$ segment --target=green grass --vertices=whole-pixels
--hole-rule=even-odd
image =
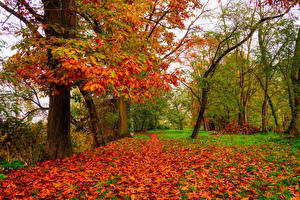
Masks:
[[[148,133],[158,133],[158,137],[164,140],[169,139],[180,139],[187,143],[192,143],[201,141],[201,143],[209,145],[226,146],[246,145],[265,144],[272,143],[284,145],[289,146],[291,150],[296,152],[300,147],[300,139],[287,138],[285,137],[281,138],[278,134],[272,132],[263,134],[260,133],[252,135],[211,135],[211,132],[199,131],[198,139],[191,139],[190,137],[192,133],[192,129],[177,130],[172,129],[166,130],[148,131]],[[136,135],[134,137],[139,138],[143,138],[145,139],[150,137],[146,135]]]

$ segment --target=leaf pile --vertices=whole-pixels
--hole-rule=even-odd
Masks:
[[[242,125],[237,125],[235,121],[230,122],[232,123],[227,124],[223,131],[215,131],[211,134],[218,135],[225,135],[229,134],[229,135],[233,134],[240,135],[249,135],[254,134],[260,132],[260,128],[247,123],[242,123]]]
[[[297,161],[294,155],[283,147],[272,143],[267,145],[255,146],[237,146],[231,147],[207,145],[199,141],[193,142],[185,140],[165,140],[161,141],[153,134],[149,140],[132,138],[127,138],[113,142],[103,147],[81,153],[68,158],[44,162],[24,170],[16,170],[7,175],[8,177],[0,182],[0,199],[121,199],[197,199],[201,197],[206,199],[221,198],[240,199],[247,198],[272,198],[283,199],[296,198],[298,188],[296,175]]]

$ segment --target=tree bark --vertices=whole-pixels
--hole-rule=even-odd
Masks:
[[[207,88],[203,88],[202,92],[201,101],[201,105],[197,120],[192,133],[191,138],[197,138],[201,123],[202,122],[204,122],[204,114],[207,102],[208,95],[209,89]]]
[[[157,131],[158,121],[158,116],[155,115],[154,117],[155,123],[155,131]]]
[[[268,123],[267,119],[268,109],[268,103],[267,92],[267,88],[265,88],[264,94],[264,98],[262,106],[262,126],[261,128],[262,132],[267,132],[266,128],[267,128]]]
[[[99,116],[98,117],[96,106],[93,100],[91,95],[87,91],[83,90],[83,88],[79,86],[79,89],[84,98],[86,107],[88,111],[90,127],[90,129],[93,135],[93,145],[94,147],[98,147],[101,145],[105,145],[105,141],[106,142],[104,139],[103,132],[102,132],[100,123]]]
[[[120,138],[129,136],[128,122],[127,109],[126,100],[125,102],[124,97],[121,96],[119,99],[119,131],[118,129],[119,134],[118,137]]]
[[[64,158],[72,155],[72,147],[70,135],[70,89],[66,86],[58,86],[53,84],[51,88],[59,94],[52,95],[50,96],[49,109],[48,121],[47,134],[46,153],[45,158],[48,159]]]
[[[53,83],[50,86],[50,95],[49,110],[48,119],[47,138],[45,155],[46,159],[53,159],[66,157],[72,155],[72,147],[70,135],[70,87],[65,85],[60,86]],[[75,12],[71,10],[75,4],[74,0],[43,0],[44,9],[44,13],[45,23],[53,26],[46,26],[45,31],[46,37],[54,36],[55,37],[67,38],[71,38],[72,36],[70,32],[71,29],[75,28],[76,22],[76,17]],[[54,69],[58,67],[59,62],[52,56],[51,49],[48,52],[48,64],[50,69]],[[64,29],[65,31],[60,30]]]
[[[258,30],[258,40],[261,56],[261,58],[260,62],[263,67],[264,77],[265,75],[264,93],[264,97],[262,106],[262,110],[261,112],[262,116],[261,121],[262,119],[261,127],[261,131],[263,132],[267,132],[266,128],[267,126],[268,103],[268,94],[269,76],[269,66],[267,62],[267,50],[265,45],[265,41],[262,24]],[[262,19],[262,9],[260,6],[260,16]]]
[[[294,113],[291,113],[295,115],[291,117],[294,118],[294,123],[292,119],[290,126],[289,131],[294,137],[299,137],[300,133],[300,30],[298,27],[298,34],[297,36],[295,48],[293,60],[291,72],[292,85],[294,96]]]

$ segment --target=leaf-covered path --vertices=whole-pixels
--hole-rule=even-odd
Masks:
[[[106,146],[81,153],[65,159],[44,162],[24,170],[17,170],[10,173],[7,178],[0,182],[0,199],[106,199],[221,199],[225,198],[238,199],[275,198],[279,199],[286,198],[295,198],[298,190],[296,172],[298,166],[295,156],[281,146],[273,144],[258,146],[241,146],[231,147],[205,144],[201,141],[175,140],[159,140],[153,133],[149,140],[133,138],[127,138],[110,143]]]

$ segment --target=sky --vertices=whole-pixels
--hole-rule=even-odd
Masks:
[[[17,51],[11,50],[11,47],[18,43],[21,39],[21,37],[17,37],[11,34],[7,34],[0,33],[0,40],[2,40],[6,42],[7,43],[5,47],[5,48],[0,49],[0,58],[4,58],[12,55]],[[7,17],[10,15],[4,9],[0,8],[0,22],[1,26],[4,26],[3,21],[6,21],[6,23],[21,24],[20,20],[13,16],[10,16],[8,20],[7,21]],[[210,21],[201,19],[197,22],[207,29],[213,29],[213,23]],[[208,2],[207,8],[210,9],[214,10],[218,8],[219,6],[218,0],[208,0]],[[296,23],[299,27],[300,25],[300,9],[299,7],[297,8],[293,8],[292,11],[296,17],[298,15],[298,19]],[[177,32],[176,35],[180,38],[184,33],[185,32]],[[33,2],[39,2],[39,0],[33,0]],[[2,2],[4,2],[4,0],[0,0]],[[222,2],[227,2],[223,0]],[[207,1],[203,1],[203,2],[207,2]]]

